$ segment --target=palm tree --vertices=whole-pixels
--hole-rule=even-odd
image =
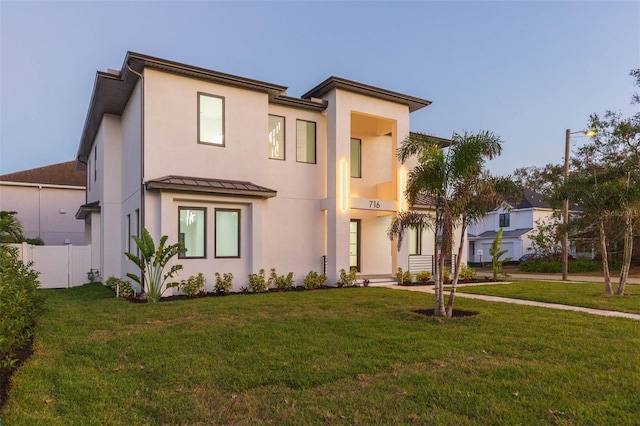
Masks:
[[[0,243],[19,243],[24,241],[23,230],[21,223],[15,216],[18,213],[14,211],[0,211]]]
[[[398,159],[403,163],[411,157],[416,156],[419,164],[409,173],[406,195],[410,206],[414,206],[418,200],[425,197],[431,202],[433,209],[431,215],[413,211],[403,212],[395,216],[388,231],[389,238],[397,238],[400,247],[404,231],[409,228],[430,228],[436,233],[434,287],[436,297],[434,315],[439,316],[451,315],[455,286],[450,297],[449,309],[445,311],[443,291],[443,275],[445,258],[450,256],[453,243],[453,228],[459,225],[462,229],[461,246],[464,239],[464,233],[469,223],[478,216],[484,205],[473,197],[480,193],[484,193],[484,189],[491,181],[483,171],[484,164],[487,159],[492,159],[501,153],[501,141],[499,137],[490,132],[483,131],[476,134],[454,134],[449,149],[443,150],[438,140],[424,133],[411,133],[403,142],[397,153]],[[458,281],[461,247],[459,253],[454,275],[454,283]],[[482,200],[493,199],[493,195]]]

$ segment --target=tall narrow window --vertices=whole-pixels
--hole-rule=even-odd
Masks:
[[[269,115],[269,132],[268,136],[269,158],[274,159],[285,160],[285,117],[273,115]]]
[[[136,209],[135,212],[135,235],[140,238],[140,209]],[[137,245],[136,246],[136,255],[139,256],[139,249]]]
[[[409,255],[422,255],[422,231],[419,229],[410,228],[409,235]]]
[[[240,257],[240,210],[234,209],[215,209],[215,258],[236,258]]]
[[[97,180],[97,144],[94,149],[94,181],[98,181]]]
[[[361,139],[351,138],[351,147],[350,162],[351,178],[362,178],[361,171]]]
[[[510,214],[508,213],[504,213],[499,215],[499,227],[503,228],[504,227],[509,227],[510,225]]]
[[[132,231],[131,216],[130,214],[127,214],[127,252],[131,252]]]
[[[179,207],[179,241],[183,242],[186,252],[179,255],[180,258],[206,258],[206,208],[200,208]]]
[[[198,142],[201,143],[223,146],[225,145],[224,136],[224,98],[222,97],[200,93],[198,93]]]
[[[297,162],[316,163],[316,123],[302,120],[297,120],[297,135],[296,140]]]

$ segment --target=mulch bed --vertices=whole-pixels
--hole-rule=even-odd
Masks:
[[[16,364],[11,368],[0,369],[0,411],[7,400],[7,396],[10,388],[12,374],[33,354],[33,339],[31,339],[26,346],[15,352],[15,356],[18,360]]]
[[[459,310],[454,309],[452,314],[452,318],[461,318],[473,316],[477,315],[480,313],[471,311]],[[418,310],[413,310],[412,312],[430,317],[434,317],[434,309],[422,309]]]

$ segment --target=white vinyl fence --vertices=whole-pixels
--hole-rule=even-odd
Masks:
[[[25,243],[20,244],[11,244],[11,246],[18,248],[19,254],[24,263],[34,262],[33,269],[40,273],[39,280],[41,284],[41,288],[65,288],[77,286],[84,284],[88,282],[87,274],[90,270],[91,266],[91,246],[75,246],[71,245],[51,246],[35,246]]]

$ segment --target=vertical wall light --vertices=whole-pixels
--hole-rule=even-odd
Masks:
[[[405,167],[401,167],[399,173],[400,177],[399,182],[399,211],[407,211],[407,205],[405,193],[407,188],[407,171]]]
[[[347,180],[349,175],[348,173],[346,160],[341,160],[340,165],[340,206],[342,211],[346,212],[348,208],[348,182]]]

